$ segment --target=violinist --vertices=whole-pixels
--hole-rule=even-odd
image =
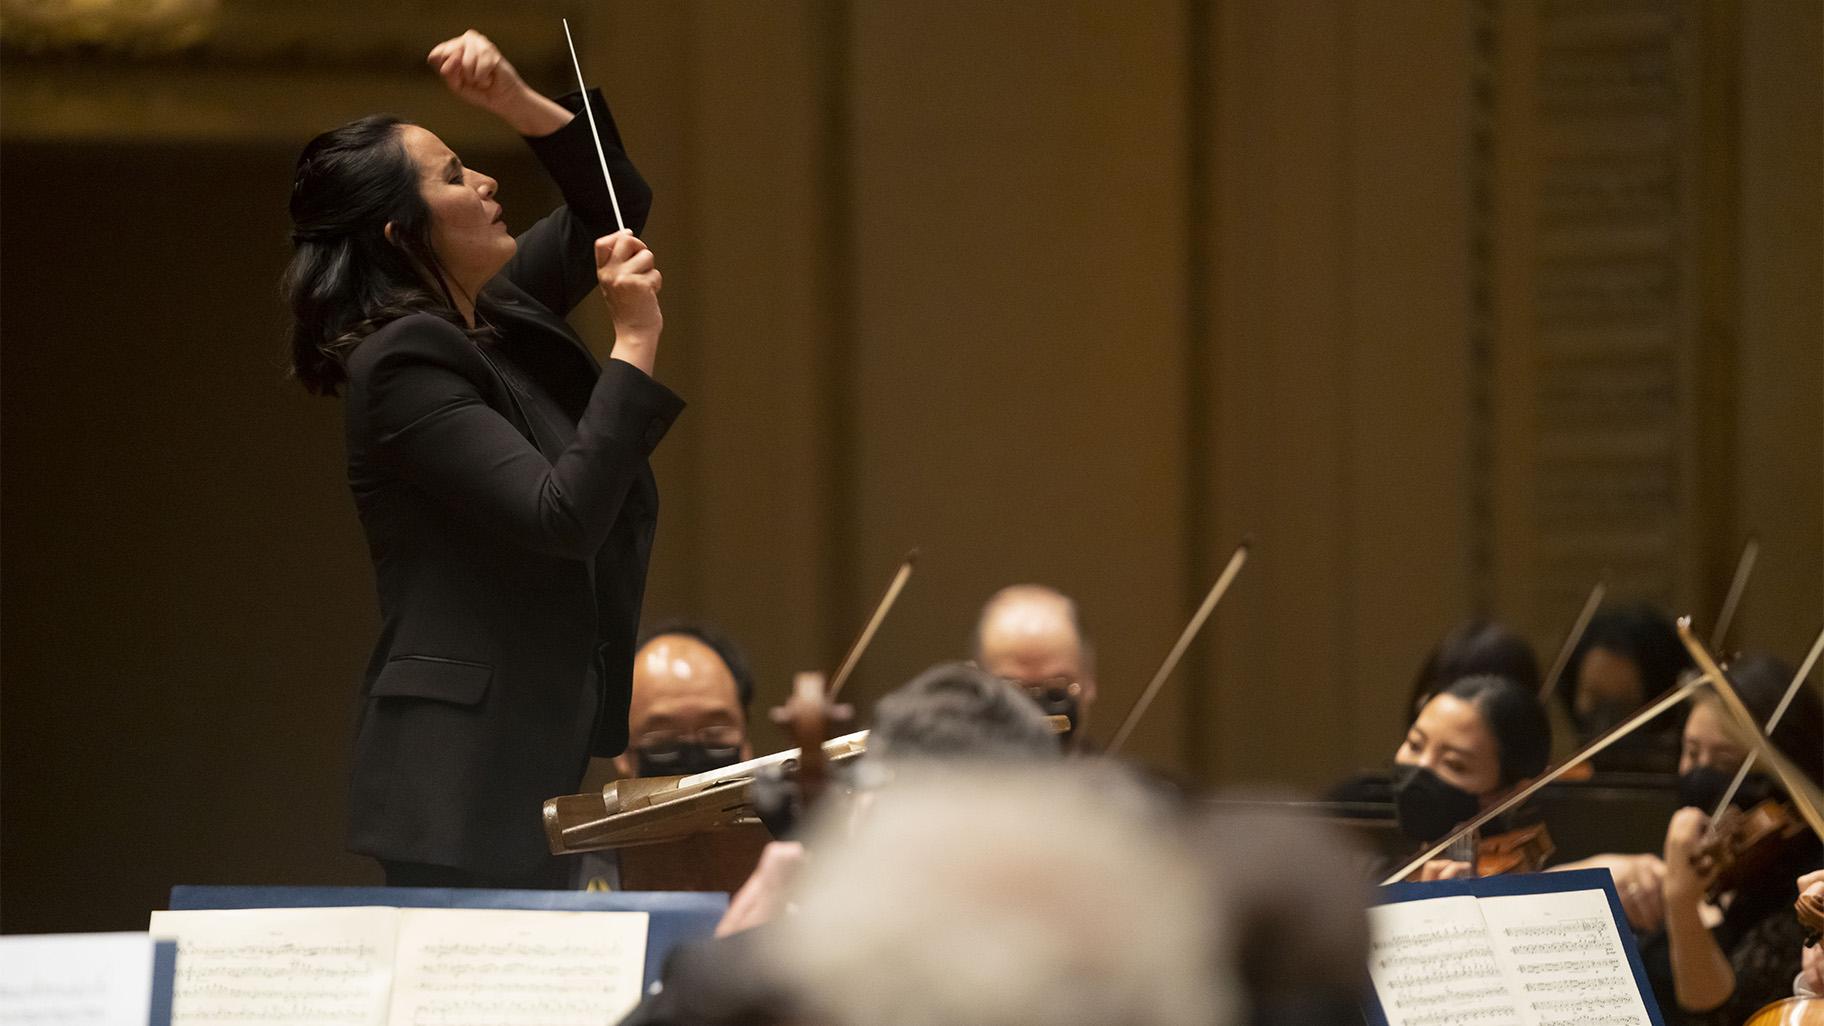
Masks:
[[[707,623],[672,621],[651,630],[635,655],[629,716],[630,748],[613,761],[621,777],[692,775],[753,758],[747,715],[754,691],[754,680],[743,652],[729,637]]]
[[[1061,592],[1041,585],[1023,584],[1006,587],[990,598],[981,611],[972,637],[972,660],[985,671],[1020,686],[1047,715],[1067,715],[1072,727],[1063,738],[1067,750],[1082,751],[1088,740],[1087,727],[1097,695],[1094,647],[1081,621],[1076,603]]]
[[[1399,828],[1409,839],[1422,844],[1437,841],[1463,822],[1504,799],[1545,769],[1551,748],[1550,723],[1536,692],[1502,676],[1482,675],[1463,678],[1449,685],[1425,703],[1394,756],[1394,805]],[[1419,879],[1444,879],[1473,875],[1473,849],[1429,863],[1419,871]],[[1490,824],[1490,834],[1520,826],[1519,816],[1509,815],[1506,822]]]
[[[1458,625],[1443,637],[1431,651],[1415,676],[1412,688],[1411,713],[1415,716],[1436,693],[1453,682],[1466,677],[1486,674],[1504,677],[1537,693],[1543,681],[1538,662],[1531,645],[1505,625],[1490,620],[1474,619]]]
[[[1570,655],[1565,673],[1553,689],[1557,700],[1574,726],[1578,747],[1605,732],[1655,696],[1676,687],[1680,676],[1692,667],[1670,618],[1647,604],[1634,604],[1598,609]],[[1672,720],[1636,731],[1592,760],[1596,770],[1671,773],[1678,760],[1678,735]]]
[[[1788,995],[1798,971],[1804,931],[1793,914],[1794,878],[1821,865],[1818,840],[1807,832],[1778,851],[1771,866],[1724,892],[1715,894],[1714,874],[1693,861],[1706,841],[1711,814],[1748,752],[1725,726],[1728,715],[1720,700],[1706,690],[1692,705],[1683,729],[1679,763],[1680,808],[1669,822],[1662,854],[1634,856],[1597,856],[1578,865],[1609,867],[1631,922],[1642,935],[1641,955],[1669,1024],[1735,1024],[1766,1003]],[[1801,689],[1770,739],[1816,782],[1824,773],[1824,712],[1814,691]],[[1763,655],[1737,659],[1726,671],[1742,699],[1759,722],[1766,722],[1782,697],[1791,673],[1780,661]],[[1737,808],[1749,808],[1778,791],[1771,777],[1755,772],[1731,802]]]

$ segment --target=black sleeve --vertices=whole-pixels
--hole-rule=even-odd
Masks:
[[[484,399],[481,383],[492,377],[476,347],[456,326],[430,315],[415,315],[393,323],[364,342],[351,365],[351,401],[362,403],[374,456],[404,479],[484,530],[529,549],[566,558],[591,559],[613,527],[627,493],[684,403],[670,390],[625,361],[609,360],[595,385],[571,446],[550,462]]]
[[[596,286],[594,240],[617,230],[613,209],[587,118],[581,116],[583,94],[571,93],[555,101],[579,115],[552,134],[525,140],[561,190],[565,203],[518,237],[518,250],[501,274],[559,316],[564,316]],[[587,93],[625,225],[637,234],[643,229],[651,208],[652,191],[625,153],[614,119],[598,89]]]

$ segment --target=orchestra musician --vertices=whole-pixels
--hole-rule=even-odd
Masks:
[[[754,758],[747,722],[755,684],[744,653],[729,636],[707,623],[679,620],[665,623],[651,630],[635,655],[629,716],[630,747],[614,760],[621,777],[692,775]]]
[[[1551,745],[1550,723],[1535,691],[1504,677],[1479,674],[1452,682],[1423,706],[1394,755],[1393,796],[1398,828],[1412,841],[1423,844],[1438,841],[1456,827],[1520,789],[1547,767]],[[1430,862],[1420,869],[1419,879],[1449,879],[1473,874],[1472,852]],[[1500,832],[1519,825],[1521,816],[1509,813],[1505,822],[1490,823],[1489,832]]]
[[[1046,715],[1067,715],[1072,726],[1065,736],[1065,746],[1072,751],[1085,751],[1089,740],[1088,727],[1097,695],[1094,644],[1085,630],[1075,601],[1053,588],[1034,584],[1019,584],[998,590],[982,607],[971,639],[972,660],[986,671],[1022,687]]]
[[[1607,867],[1613,876],[1629,920],[1641,937],[1641,955],[1669,1024],[1735,1024],[1766,1003],[1789,994],[1801,967],[1800,953],[1804,932],[1792,913],[1795,877],[1821,866],[1818,840],[1807,831],[1778,851],[1769,867],[1744,880],[1741,887],[1708,900],[1713,877],[1693,860],[1706,838],[1710,816],[1749,752],[1725,726],[1728,714],[1714,693],[1706,690],[1693,700],[1682,731],[1679,764],[1679,809],[1669,821],[1661,853],[1601,855],[1560,868]],[[1813,691],[1801,687],[1769,740],[1817,783],[1824,773],[1824,708]],[[1765,655],[1746,655],[1726,667],[1731,682],[1759,723],[1767,721],[1786,691],[1792,671],[1779,660]],[[1731,803],[1744,810],[1780,793],[1772,776],[1754,771]]]
[[[1631,604],[1601,608],[1594,614],[1570,656],[1564,676],[1555,683],[1554,697],[1574,725],[1578,747],[1605,732],[1655,696],[1672,689],[1692,664],[1669,617],[1647,604]],[[1592,760],[1597,770],[1672,773],[1678,759],[1677,719],[1669,718],[1636,731]]]
[[[564,870],[549,856],[539,818],[543,799],[576,789],[590,755],[616,756],[625,748],[633,647],[658,508],[648,457],[684,404],[652,377],[662,325],[655,257],[636,236],[650,207],[650,192],[627,158],[607,106],[595,91],[554,102],[532,90],[489,39],[469,31],[435,46],[426,58],[455,96],[491,114],[526,141],[560,188],[565,204],[516,238],[507,229],[497,181],[463,162],[430,130],[386,115],[362,118],[313,138],[297,160],[290,205],[295,251],[284,282],[292,313],[293,375],[314,394],[345,392],[348,476],[374,565],[383,623],[362,683],[351,783],[349,847],[381,861],[388,884],[410,886],[559,886]],[[598,287],[608,304],[615,333],[610,359],[600,366],[563,318]],[[575,116],[589,103],[628,226],[621,231],[586,118]]]
[[[1504,624],[1484,619],[1474,619],[1460,624],[1447,633],[1428,654],[1414,678],[1410,708],[1415,717],[1432,696],[1453,682],[1466,677],[1486,674],[1504,677],[1535,692],[1541,688],[1542,678],[1537,659],[1531,645]]]

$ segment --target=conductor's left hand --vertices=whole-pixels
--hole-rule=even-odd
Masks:
[[[528,89],[514,67],[508,62],[494,43],[479,32],[468,30],[461,35],[438,44],[427,54],[427,63],[437,70],[452,93],[464,101],[491,113],[504,114],[511,105],[523,99]]]

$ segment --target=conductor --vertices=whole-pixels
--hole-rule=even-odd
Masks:
[[[657,515],[657,490],[647,460],[684,404],[652,376],[662,324],[654,257],[638,237],[652,194],[629,160],[599,91],[553,101],[530,89],[490,40],[472,31],[436,45],[426,58],[453,93],[521,134],[562,191],[564,204],[516,238],[506,228],[497,181],[463,162],[431,131],[388,115],[367,116],[315,137],[298,158],[290,202],[295,252],[283,282],[292,313],[292,373],[310,392],[333,395],[345,389],[347,473],[375,571],[382,624],[361,688],[351,779],[349,848],[380,860],[389,886],[560,887],[562,878],[542,839],[541,801],[577,789],[589,755],[615,756],[625,749],[634,642]],[[615,335],[610,359],[600,366],[563,318],[598,286],[610,307]],[[582,108],[589,103],[627,230],[616,230],[617,215]]]

